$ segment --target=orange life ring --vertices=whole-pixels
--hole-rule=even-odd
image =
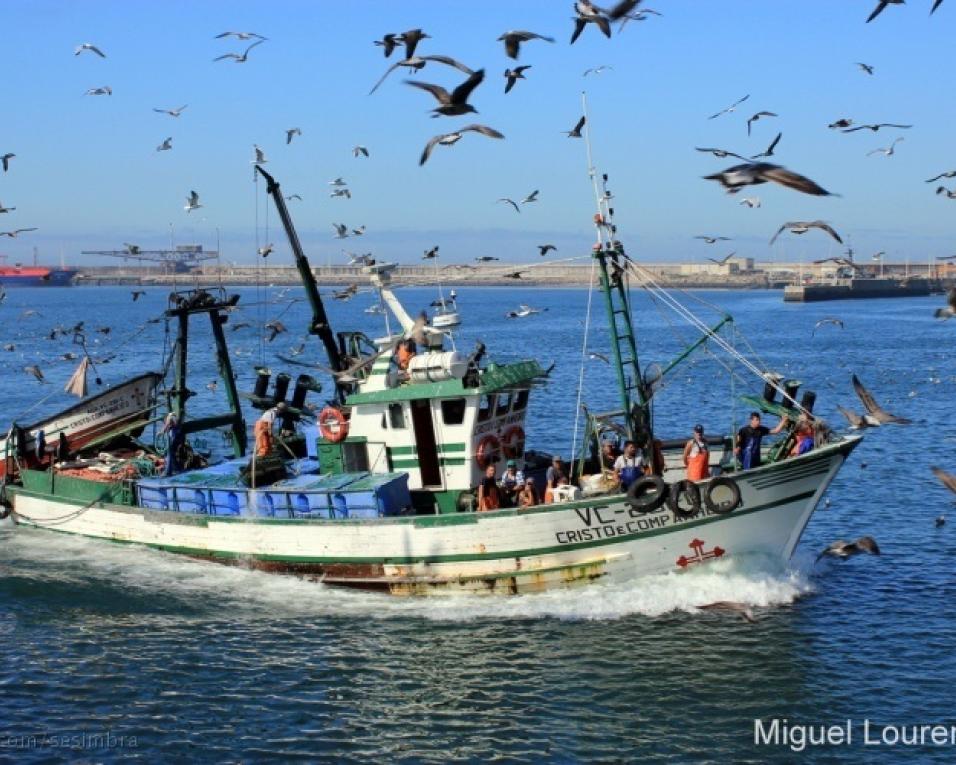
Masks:
[[[494,435],[490,434],[483,437],[478,443],[475,453],[475,459],[480,469],[485,470],[488,465],[498,461],[498,457],[500,453],[501,445],[500,440]]]
[[[335,407],[327,406],[319,413],[318,419],[318,423],[321,434],[326,440],[335,443],[342,441],[347,437],[349,429],[349,424],[343,413]]]
[[[515,425],[504,432],[501,439],[501,443],[505,456],[509,459],[518,459],[523,457],[525,444],[525,433],[520,425]]]

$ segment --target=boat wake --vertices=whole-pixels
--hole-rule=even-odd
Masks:
[[[38,596],[50,596],[51,589],[88,590],[79,600],[101,601],[107,591],[115,610],[172,614],[200,620],[221,619],[224,612],[235,619],[356,617],[366,619],[423,619],[436,622],[467,622],[482,620],[556,619],[566,621],[616,620],[633,616],[654,618],[677,612],[698,617],[705,615],[698,607],[721,601],[733,601],[755,609],[785,606],[813,592],[808,563],[785,566],[770,558],[747,556],[713,562],[706,567],[595,584],[587,587],[511,597],[455,595],[426,598],[404,598],[329,587],[292,577],[198,561],[143,548],[69,536],[49,535],[43,531],[0,527],[0,570],[19,579],[19,587],[35,588]]]

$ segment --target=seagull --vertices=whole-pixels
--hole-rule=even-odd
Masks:
[[[96,45],[89,43],[84,43],[77,46],[74,51],[74,56],[78,56],[85,51],[89,51],[97,55],[102,58],[106,58],[106,56]]]
[[[714,244],[719,241],[731,241],[731,238],[726,237],[722,236],[713,237],[705,235],[698,235],[692,238],[703,240],[708,244]]]
[[[887,157],[892,156],[895,152],[895,147],[900,141],[906,140],[902,137],[897,137],[888,148],[877,148],[867,153],[867,157],[875,154],[880,153]]]
[[[338,187],[342,187],[347,185],[347,183],[342,177],[338,177],[326,183],[329,185]]]
[[[230,37],[235,37],[239,40],[243,41],[255,38],[261,41],[268,39],[261,35],[253,32],[239,32],[229,31],[216,35],[214,39],[220,39]]]
[[[184,207],[187,213],[188,213],[203,206],[200,202],[198,193],[193,190],[192,189]]]
[[[302,135],[301,129],[297,127],[293,127],[285,130],[286,136],[286,143],[287,145],[291,144],[293,137]]]
[[[387,59],[399,44],[399,41],[395,38],[398,36],[394,33],[388,33],[383,35],[382,40],[374,40],[372,44],[383,47],[384,55]]]
[[[521,43],[536,39],[554,43],[554,38],[531,32],[519,30],[514,32],[514,30],[502,34],[497,40],[504,43],[506,55],[511,58],[517,60],[519,56],[520,48]]]
[[[466,101],[471,93],[484,79],[484,69],[476,71],[450,93],[440,86],[413,80],[405,80],[406,84],[427,91],[441,104],[433,110],[433,117],[442,116],[455,116],[478,111]]]
[[[949,199],[956,199],[956,190],[948,190],[943,186],[938,186],[936,190],[937,195],[941,194],[945,194]]]
[[[751,159],[758,159],[773,156],[774,150],[776,147],[782,136],[782,132],[778,132],[777,136],[775,138],[764,152],[757,154],[752,156]]]
[[[931,469],[933,473],[943,485],[951,491],[956,493],[956,476],[953,475],[937,467],[932,467]]]
[[[570,138],[581,138],[582,136],[581,131],[586,122],[586,116],[582,116],[578,121],[573,129],[569,131],[562,131]]]
[[[826,556],[836,557],[844,559],[860,553],[866,553],[874,555],[881,555],[880,550],[875,540],[869,536],[864,536],[853,542],[848,543],[842,540],[834,541],[817,556],[817,561]]]
[[[8,213],[15,210],[17,209],[14,207],[4,207],[1,201],[0,203],[0,214]]]
[[[769,244],[772,245],[781,233],[785,230],[789,230],[795,234],[802,234],[806,233],[813,228],[819,229],[828,234],[839,243],[844,243],[839,235],[830,225],[823,221],[816,220],[814,221],[800,221],[788,222],[781,225],[771,239]]]
[[[333,291],[331,296],[335,299],[344,301],[348,300],[358,292],[358,285],[352,284],[345,289],[340,291]]]
[[[478,124],[472,124],[453,132],[435,136],[429,140],[422,153],[419,162],[420,166],[425,164],[436,145],[451,146],[458,142],[466,132],[476,132],[491,138],[502,139],[505,137],[502,133],[490,127]]]
[[[44,376],[39,366],[35,365],[30,365],[23,368],[23,371],[35,377],[38,381],[42,383],[45,381]]]
[[[732,157],[740,159],[744,161],[748,161],[747,158],[735,153],[717,148],[709,148],[695,147],[696,151],[713,154],[715,157],[720,158]]]
[[[931,7],[930,14],[931,15],[936,11],[941,4],[942,4],[943,0],[934,0],[933,6]]]
[[[719,173],[704,177],[704,179],[718,181],[730,193],[735,193],[744,186],[761,184],[770,181],[793,189],[800,192],[813,195],[822,196],[831,194],[810,179],[793,172],[783,167],[769,163],[756,162],[731,167]]]
[[[496,202],[504,202],[508,203],[512,205],[516,212],[520,213],[520,208],[517,203],[513,200],[509,198],[499,198]]]
[[[11,231],[6,231],[0,232],[0,236],[5,236],[9,238],[17,238],[20,233],[31,232],[39,229],[36,227],[32,227],[28,228],[23,228],[15,229]]]
[[[218,380],[212,380],[211,382],[207,383],[206,387],[209,391],[214,392],[218,389]]]
[[[270,243],[266,245],[258,248],[257,251],[258,255],[264,258],[268,257],[272,253],[274,249],[274,244]]]
[[[726,108],[708,117],[707,119],[714,119],[724,114],[734,112],[737,106],[741,104],[749,98],[749,93]]]
[[[753,122],[757,121],[763,117],[775,117],[779,116],[775,113],[767,111],[760,111],[751,116],[747,121],[748,136],[751,135],[751,126]]]
[[[218,61],[226,59],[232,59],[236,64],[246,63],[249,52],[258,45],[262,44],[266,38],[262,38],[253,43],[241,54],[233,53],[229,53],[216,57],[213,61]]]
[[[475,258],[475,262],[487,262],[498,261],[501,259],[494,256],[480,256]]]
[[[373,94],[391,73],[399,67],[407,67],[411,70],[418,71],[425,67],[428,62],[431,61],[442,63],[455,68],[470,76],[474,74],[474,70],[462,63],[451,57],[443,55],[432,55],[428,56],[416,56],[396,62],[390,67],[386,71],[369,92],[369,95]]]
[[[305,349],[305,343],[303,342],[298,345],[299,346],[290,347],[289,353],[293,356],[297,356],[302,354]]]
[[[539,252],[539,256],[544,256],[550,251],[557,251],[557,249],[554,245],[550,244],[543,245],[537,245]]]
[[[816,322],[813,329],[811,334],[814,335],[817,328],[828,324],[832,324],[838,326],[842,329],[844,329],[844,323],[841,319],[833,317],[825,317]]]
[[[359,255],[352,253],[346,253],[350,260],[348,265],[360,265],[364,266],[373,265],[375,262],[370,253]]]
[[[9,161],[16,156],[14,153],[6,153],[0,156],[0,163],[2,163],[3,172],[7,172],[9,168]]]
[[[941,173],[932,178],[925,181],[926,183],[930,183],[938,181],[944,178],[952,178],[956,177],[956,170],[952,170]]]
[[[333,223],[332,225],[336,232],[335,237],[333,238],[343,239],[349,236],[348,230],[348,226],[344,224],[339,224]]]
[[[539,193],[539,190],[535,190],[521,200],[521,204],[533,203],[538,201],[537,197]]]
[[[541,313],[543,309],[533,308],[525,304],[519,304],[518,310],[513,312],[515,316],[521,318]]]
[[[355,236],[360,236],[364,234],[366,229],[365,224],[356,229],[351,229],[351,233]]]
[[[362,156],[369,157],[369,152],[367,148],[361,145],[357,145],[352,148],[353,157],[357,158],[361,155]]]
[[[598,67],[590,68],[586,69],[581,76],[586,77],[591,74],[600,74],[606,70],[613,70],[613,67],[606,65],[599,65]]]
[[[574,9],[577,15],[574,19],[574,30],[569,44],[572,44],[576,41],[587,24],[592,23],[596,24],[603,34],[610,39],[611,36],[610,19],[602,13],[600,9],[588,0],[577,0],[574,4]]]
[[[761,200],[756,197],[746,197],[741,200],[739,204],[747,206],[752,209],[761,207]]]
[[[518,279],[522,278],[523,271],[517,271],[509,273],[503,275],[503,278]]]
[[[423,39],[430,39],[430,35],[426,34],[420,29],[417,28],[406,31],[394,39],[405,45],[405,58],[409,59],[413,57],[418,43]]]
[[[167,114],[167,115],[178,118],[181,114],[188,106],[188,104],[174,109],[154,108],[153,109],[154,112]]]
[[[881,424],[893,423],[898,424],[911,424],[910,420],[898,417],[887,412],[878,405],[872,395],[862,384],[855,374],[852,377],[852,384],[866,411],[870,416]]]
[[[146,294],[146,292],[142,290],[136,290],[131,292],[133,302],[136,302],[139,298],[141,296]]]
[[[609,358],[604,354],[593,351],[589,353],[589,359],[594,360],[598,360],[603,362],[608,365],[610,362]]]
[[[141,253],[141,247],[135,244],[131,243],[124,242],[124,250],[130,255],[137,255]]]
[[[642,9],[634,13],[627,13],[620,18],[619,33],[629,21],[645,21],[648,15],[662,16],[662,14],[652,9]]]
[[[328,195],[331,197],[344,197],[350,199],[352,194],[348,188],[336,188]]]
[[[905,0],[879,0],[878,4],[867,19],[866,23],[870,22],[874,19],[890,4],[904,4]]]
[[[860,62],[856,62],[857,66],[868,75],[874,75],[874,66],[870,65]]]
[[[907,125],[891,123],[877,123],[875,124],[866,124],[847,128],[841,131],[847,133],[853,132],[865,129],[868,129],[875,132],[884,127],[890,127],[900,129],[908,129],[912,128],[912,125]]]
[[[947,320],[956,316],[956,286],[949,289],[947,296],[947,306],[936,310],[934,314],[935,318]]]
[[[756,619],[751,609],[743,603],[731,601],[719,601],[696,607],[701,610],[722,610],[731,611],[739,614],[741,618],[750,623],[756,623]]]
[[[724,265],[737,253],[734,251],[725,256],[721,259],[717,259],[708,257],[707,259],[714,263],[718,265]]]
[[[157,145],[156,151],[164,151],[171,150],[172,146],[172,137],[167,137],[158,147]]]
[[[853,120],[849,118],[841,118],[833,122],[828,125],[828,128],[833,129],[848,128],[853,124]]]
[[[423,260],[434,259],[438,257],[439,253],[439,246],[436,245],[429,250],[425,251],[422,257]]]
[[[112,96],[112,89],[109,85],[96,88],[91,88],[86,91],[85,95],[93,95],[91,96],[103,95]]]
[[[509,68],[504,71],[504,76],[507,80],[504,93],[508,93],[513,88],[518,79],[526,79],[523,74],[523,72],[532,67],[529,65],[516,66],[514,70]]]
[[[302,201],[302,197],[298,193],[294,193],[283,198],[287,201],[290,201],[294,199],[298,201]]]
[[[277,320],[271,320],[264,324],[264,328],[270,331],[269,337],[267,339],[268,342],[272,342],[278,334],[282,333],[287,331],[286,327],[282,324],[282,322],[276,319]]]
[[[264,164],[268,162],[268,160],[264,152],[258,145],[254,144],[254,148],[255,158],[250,163],[257,164]]]

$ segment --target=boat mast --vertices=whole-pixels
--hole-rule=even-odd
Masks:
[[[295,263],[306,292],[312,311],[312,318],[308,328],[309,333],[318,336],[323,344],[331,369],[338,371],[345,368],[343,355],[337,345],[309,262],[303,250],[277,181],[257,163],[255,170],[263,176],[267,183],[267,191],[272,197],[284,228],[295,259]],[[340,382],[336,376],[335,381],[336,400],[343,405],[350,389],[348,384]]]
[[[608,174],[602,174],[599,184],[593,161],[586,93],[582,92],[582,102],[585,121],[583,135],[587,152],[588,170],[595,196],[597,213],[594,217],[597,241],[592,249],[592,255],[598,263],[601,289],[604,294],[611,340],[611,348],[627,435],[632,440],[647,434],[646,448],[651,448],[652,428],[649,391],[643,383],[631,317],[630,300],[625,277],[630,261],[621,242],[615,238],[616,227],[613,223],[614,210],[610,205],[611,195],[607,187]]]

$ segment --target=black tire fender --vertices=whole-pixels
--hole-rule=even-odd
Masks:
[[[704,502],[708,510],[717,514],[726,514],[731,512],[741,504],[741,494],[737,483],[731,478],[727,476],[719,476],[712,479],[708,484],[703,494]],[[731,496],[727,499],[720,501],[715,501],[713,496],[714,490],[719,487],[724,487],[729,491]]]
[[[701,491],[696,483],[687,479],[684,479],[670,486],[666,502],[669,509],[680,519],[688,519],[694,517],[701,511],[702,505]],[[686,498],[690,505],[690,509],[681,506],[681,498]]]
[[[666,500],[668,492],[668,485],[659,476],[645,476],[631,484],[627,492],[627,502],[630,507],[642,513],[652,512],[660,508]]]

